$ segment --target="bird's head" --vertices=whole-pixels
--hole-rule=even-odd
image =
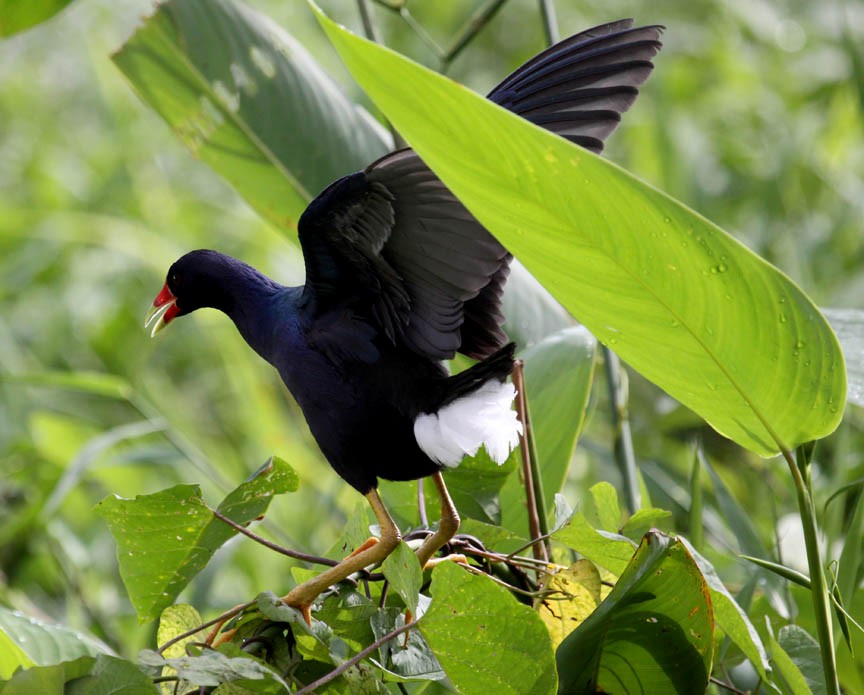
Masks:
[[[197,250],[188,253],[172,264],[167,273],[165,284],[155,299],[146,317],[145,327],[153,324],[151,336],[154,336],[176,317],[185,315],[205,306],[225,310],[226,293],[225,288],[226,280],[230,277],[233,263],[239,264],[238,261],[215,251],[205,250]]]

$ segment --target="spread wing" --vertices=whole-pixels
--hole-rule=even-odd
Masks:
[[[308,274],[304,294],[311,312],[318,317],[344,311],[372,322],[393,344],[401,344],[431,359],[448,359],[457,352],[483,359],[507,342],[502,330],[501,297],[512,256],[468,211],[410,148],[383,157],[363,171],[338,180],[319,195],[302,214],[298,227]],[[489,94],[488,99],[596,153],[636,98],[637,88],[652,71],[651,59],[659,49],[660,27],[632,28],[632,20],[621,20],[577,34],[547,49],[514,72]]]

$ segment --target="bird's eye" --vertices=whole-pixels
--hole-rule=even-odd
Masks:
[[[179,283],[179,278],[178,274],[175,272],[170,274],[169,280],[170,284],[175,286]]]

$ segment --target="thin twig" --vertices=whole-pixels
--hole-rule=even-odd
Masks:
[[[400,17],[417,36],[432,52],[437,57],[439,61],[443,60],[445,54],[444,50],[415,18],[411,14],[405,5],[398,12]]]
[[[399,13],[404,6],[406,0],[373,0],[376,4],[386,9]]]
[[[618,356],[604,345],[603,352],[609,392],[610,408],[613,430],[613,450],[623,481],[625,502],[629,513],[633,514],[641,508],[641,494],[639,488],[637,471],[628,411],[628,390]]]
[[[411,14],[407,6],[404,2],[392,2],[385,0],[373,0],[380,6],[385,9],[396,13],[400,18],[433,53],[440,62],[444,57],[444,51],[418,21]]]
[[[710,682],[717,686],[725,689],[737,695],[747,695],[747,693],[737,688],[731,684],[727,682],[723,681],[712,676],[709,679]]]
[[[493,575],[489,574],[480,569],[464,563],[463,567],[469,572],[474,574],[486,576],[494,582],[504,587],[509,591],[521,594],[534,599],[544,597],[549,592],[541,591],[529,591],[512,585]]]
[[[236,606],[213,619],[204,623],[193,629],[180,634],[176,636],[159,647],[157,651],[162,653],[171,646],[183,640],[221,622],[224,622],[237,615],[243,611],[255,605],[255,600]]]
[[[337,565],[338,561],[327,558],[317,556],[286,548],[270,541],[258,535],[224,515],[216,509],[210,509],[215,517],[249,538],[269,549],[289,557],[314,564],[319,564],[332,567]]]
[[[372,18],[371,11],[368,0],[357,0],[357,4],[366,37],[370,40],[376,43],[380,43],[380,39],[377,30],[377,28]]]
[[[396,629],[374,642],[350,659],[344,662],[332,671],[301,689],[295,692],[295,695],[304,695],[312,692],[319,687],[335,679],[336,678],[387,642],[412,629],[418,625],[419,621],[415,620]]]
[[[529,528],[529,536],[532,542],[533,552],[537,560],[548,561],[548,554],[546,546],[542,541],[542,535],[540,516],[545,516],[545,511],[539,511],[534,475],[534,466],[532,466],[532,453],[530,445],[530,424],[527,408],[526,389],[524,380],[523,361],[517,360],[514,365],[513,376],[513,381],[516,388],[516,405],[518,416],[523,428],[523,432],[520,438],[520,446],[522,462],[522,470],[525,489]]]
[[[457,549],[463,554],[496,562],[520,568],[529,569],[533,571],[544,570],[549,566],[549,563],[544,561],[526,557],[505,555],[487,550],[481,550],[469,546],[463,547],[459,544],[450,544]]]
[[[467,20],[445,52],[441,62],[441,73],[445,72],[453,62],[504,5],[507,0],[490,0],[483,5]]]

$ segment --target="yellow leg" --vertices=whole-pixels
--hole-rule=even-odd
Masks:
[[[317,596],[331,586],[343,580],[352,574],[372,565],[380,563],[397,547],[401,540],[401,534],[389,514],[375,488],[365,495],[375,514],[381,530],[381,537],[377,543],[369,545],[368,541],[359,549],[333,567],[292,589],[282,600],[288,605],[298,608],[302,612],[307,623],[311,624],[311,606]]]
[[[435,473],[432,478],[441,501],[441,516],[438,528],[432,536],[428,537],[416,553],[422,567],[425,567],[434,554],[449,541],[455,535],[459,528],[460,520],[458,513],[447,490],[441,473]]]

